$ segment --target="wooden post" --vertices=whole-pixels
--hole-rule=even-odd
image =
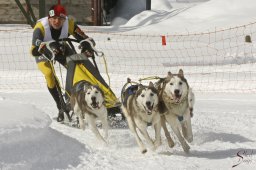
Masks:
[[[26,11],[22,5],[19,0],[15,0],[16,3],[25,17],[30,25],[31,25],[32,29],[34,27],[35,23]]]
[[[45,0],[39,0],[39,18],[42,18],[46,16],[45,11]]]
[[[98,26],[102,25],[103,21],[102,16],[102,12],[101,8],[103,7],[101,7],[103,3],[102,4],[102,0],[92,0],[91,2],[92,10],[92,14],[91,12],[92,17],[92,21],[94,26]]]
[[[245,38],[245,42],[250,43],[252,43],[251,36],[250,35],[246,35]]]
[[[151,10],[151,0],[146,0],[146,10]]]
[[[27,8],[27,12],[31,18],[31,20],[35,23],[36,23],[36,19],[37,20],[35,16],[31,5],[29,0],[25,0]]]
[[[98,0],[92,0],[94,1],[93,6],[93,25],[96,26],[97,26],[98,22]]]
[[[97,16],[98,16],[97,26],[101,26],[102,24],[102,12],[101,7],[102,9],[101,4],[101,0],[98,0],[98,12]]]

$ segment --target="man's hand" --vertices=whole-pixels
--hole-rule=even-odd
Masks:
[[[38,52],[42,54],[43,56],[49,60],[53,60],[55,58],[55,54],[53,52],[49,47],[49,42],[41,42],[40,46],[39,47]]]
[[[39,45],[38,52],[42,54],[44,54],[45,49],[46,47],[46,43],[45,42],[41,42]]]
[[[93,56],[93,52],[88,50],[85,50],[84,54],[88,57],[92,57]]]
[[[88,38],[84,40],[83,40],[80,42],[79,49],[81,49],[81,53],[83,53],[88,57],[92,57],[94,53],[94,48],[96,44],[94,40],[92,38]]]
[[[49,45],[50,48],[55,55],[64,55],[65,54],[65,50],[63,44],[61,44],[58,42],[52,41],[54,42],[50,42]]]
[[[60,55],[64,55],[64,50],[62,46],[62,45],[57,42],[53,41],[48,41],[50,42],[41,42],[39,46],[38,52],[40,53],[49,60],[54,60],[55,58],[55,56]]]

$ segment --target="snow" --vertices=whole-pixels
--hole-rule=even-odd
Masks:
[[[0,169],[7,170],[23,170],[33,169],[37,170],[62,169],[147,169],[151,170],[180,169],[196,170],[201,169],[209,169],[213,170],[220,169],[256,169],[256,98],[256,94],[252,93],[204,93],[196,92],[196,101],[192,126],[195,140],[190,144],[192,150],[186,155],[177,141],[174,148],[169,148],[162,132],[162,145],[154,152],[150,150],[145,154],[140,153],[134,137],[128,129],[111,129],[109,133],[108,146],[102,146],[89,129],[83,130],[68,127],[58,123],[52,119],[58,112],[49,93],[44,88],[36,91],[28,90],[20,92],[10,90],[0,91]],[[127,30],[139,32],[169,32],[198,31],[209,30],[224,27],[228,27],[255,21],[255,11],[256,3],[252,0],[227,0],[193,1],[193,3],[177,3],[172,0],[152,0],[152,11],[144,11],[129,19],[125,25],[114,26],[115,31],[123,31],[123,28],[132,28]],[[130,5],[129,11],[134,9],[130,6],[137,4],[129,1]],[[150,135],[154,132],[149,126]],[[96,29],[107,29],[100,27]],[[232,168],[233,164],[238,166]]]
[[[219,29],[224,28],[228,28],[250,23],[251,22],[255,22],[255,12],[254,8],[255,0],[247,0],[238,2],[237,0],[202,0],[200,3],[192,1],[193,3],[175,3],[169,0],[159,0],[161,1],[152,0],[152,11],[143,11],[128,20],[125,25],[121,25],[119,29],[127,29],[136,27],[138,29],[132,30],[135,32],[148,32],[149,29],[151,33],[170,33],[177,32],[182,33],[208,31],[213,31],[217,28]],[[128,10],[124,12],[126,15],[130,13],[130,9],[126,9]],[[115,22],[112,24],[116,24]]]

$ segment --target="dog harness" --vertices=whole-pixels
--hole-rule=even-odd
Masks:
[[[128,97],[134,94],[135,94],[138,89],[138,85],[132,85],[127,88],[125,94],[126,92],[125,97],[123,103],[125,107],[127,107],[127,103]]]

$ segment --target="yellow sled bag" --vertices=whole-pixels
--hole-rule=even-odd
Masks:
[[[105,98],[105,104],[107,108],[110,108],[115,107],[118,100],[114,93],[113,92],[105,81],[96,68],[87,57],[82,54],[75,54],[68,57],[67,58],[67,69],[66,86],[66,90],[69,94],[71,90],[71,89],[75,83],[80,82],[78,81],[84,80],[89,82],[94,85],[98,85],[101,90],[103,91]]]

